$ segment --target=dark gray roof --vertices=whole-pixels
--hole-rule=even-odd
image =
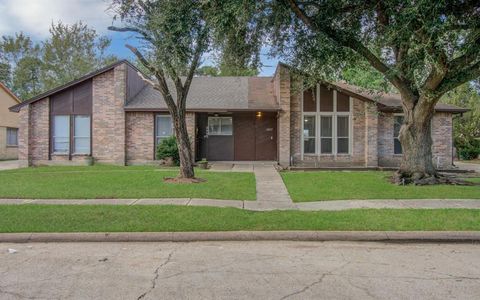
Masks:
[[[216,111],[227,110],[231,111],[252,110],[280,110],[273,94],[272,77],[194,77],[187,98],[187,110],[194,111]],[[165,110],[167,109],[164,99],[160,92],[154,89],[151,85],[147,85],[130,101],[126,104],[125,109],[130,111],[153,110]],[[169,87],[175,100],[176,94],[173,82],[169,82]]]

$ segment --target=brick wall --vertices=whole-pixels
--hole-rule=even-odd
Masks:
[[[433,160],[434,166],[443,169],[452,168],[452,114],[448,113],[435,113],[432,123],[432,139],[433,143],[432,148]],[[401,164],[402,155],[400,154],[394,155],[393,135],[394,115],[391,113],[383,113],[379,115],[378,147],[379,165],[383,167],[397,167]]]
[[[365,165],[367,167],[378,167],[378,112],[376,104],[369,102],[364,102],[365,110]]]
[[[126,115],[126,158],[128,164],[139,164],[153,161],[154,157],[154,120],[155,114],[151,112],[128,112]]]
[[[49,128],[49,99],[47,98],[30,104],[29,115],[30,120],[28,133],[29,141],[29,151],[28,149],[30,163],[34,165],[42,164],[49,160],[49,137],[50,133]]]
[[[452,153],[453,149],[452,140],[453,133],[452,114],[450,113],[436,113],[432,121],[432,137],[433,143],[432,147],[433,161],[435,167],[442,169],[447,169],[452,167],[453,162]]]
[[[123,108],[125,100],[126,87],[125,86],[126,66],[123,64],[116,67],[112,70],[99,75],[93,78],[92,135],[92,154],[96,161],[124,165],[125,163],[125,113]]]
[[[280,66],[278,69],[274,79],[276,95],[277,100],[281,109],[278,118],[278,161],[281,166],[290,166],[291,135],[290,122],[291,114],[290,116],[291,104],[291,84],[290,75],[287,68]]]

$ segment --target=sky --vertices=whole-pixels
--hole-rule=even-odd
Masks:
[[[133,56],[130,52],[124,45],[128,42],[132,43],[135,39],[133,35],[129,33],[118,33],[110,31],[106,28],[112,24],[113,14],[108,11],[109,1],[99,0],[0,0],[0,11],[3,15],[0,19],[0,36],[9,35],[22,31],[34,40],[39,41],[49,37],[49,29],[52,23],[60,21],[66,24],[72,24],[78,21],[82,21],[96,30],[99,34],[108,36],[113,40],[108,52],[114,54],[120,58],[125,58],[133,60]],[[272,75],[275,69],[278,60],[267,55],[267,48],[261,51],[262,62],[264,66],[261,70],[260,75],[267,76]],[[206,55],[204,59],[204,64],[212,64],[210,55]]]

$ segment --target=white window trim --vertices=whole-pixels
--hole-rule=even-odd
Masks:
[[[232,136],[233,134],[233,118],[230,116],[217,116],[219,117],[213,116],[209,116],[208,118],[208,122],[207,126],[208,130],[208,136]],[[231,119],[232,129],[230,133],[223,133],[222,130],[222,120],[224,120],[225,119]],[[217,119],[221,122],[219,122],[219,126],[220,132],[218,133],[214,133],[210,132],[210,121],[213,119]]]
[[[301,157],[303,161],[304,155],[329,156],[335,156],[339,155],[344,156],[351,156],[353,152],[353,112],[353,101],[352,97],[349,97],[349,112],[337,112],[337,91],[333,89],[333,112],[320,112],[320,84],[316,84],[316,112],[304,112],[303,105],[303,91],[301,94],[301,109],[302,113],[301,136]],[[337,145],[338,141],[337,132],[337,116],[349,116],[349,133],[348,137],[349,141],[349,146],[348,153],[337,153]],[[304,153],[304,117],[315,115],[316,132],[315,153]],[[321,132],[320,117],[323,116],[332,116],[332,153],[321,153]]]

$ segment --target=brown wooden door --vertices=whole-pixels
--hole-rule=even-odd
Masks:
[[[234,157],[236,161],[252,161],[256,159],[255,152],[255,113],[239,113],[234,115],[233,121],[234,127]]]
[[[277,123],[275,113],[263,113],[261,117],[256,117],[255,122],[255,160],[264,160],[269,161],[277,159]]]

